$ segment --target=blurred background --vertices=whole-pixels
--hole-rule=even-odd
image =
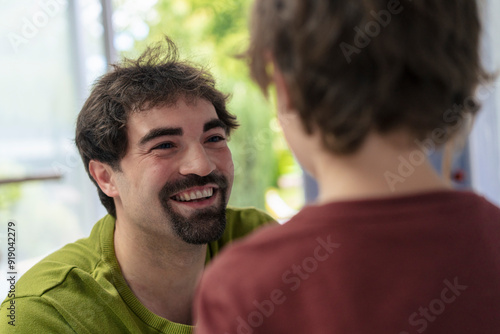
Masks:
[[[255,84],[250,81],[245,63],[233,57],[244,51],[248,41],[248,11],[252,0],[20,0],[14,1],[0,0],[0,191],[0,300],[6,293],[7,223],[14,219],[17,228],[16,257],[18,277],[40,259],[67,243],[88,235],[95,222],[106,214],[98,199],[96,190],[86,174],[74,143],[74,130],[76,117],[94,81],[108,70],[108,65],[124,57],[137,57],[148,44],[162,40],[165,34],[171,37],[180,49],[181,57],[207,67],[216,77],[219,89],[232,95],[229,108],[239,119],[241,126],[233,135],[230,142],[235,164],[235,180],[230,205],[253,206],[266,210],[279,220],[286,220],[306,203],[313,200],[317,190],[315,184],[298,166],[283,139],[274,113],[274,100],[266,101]],[[467,145],[454,161],[453,176],[457,187],[474,189],[500,206],[500,91],[495,84],[477,91],[483,107]],[[500,69],[500,1],[484,0],[482,4],[485,26],[483,58],[488,70]],[[440,152],[435,152],[431,158],[439,169]]]

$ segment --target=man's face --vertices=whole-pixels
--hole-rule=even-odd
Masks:
[[[127,122],[128,145],[127,152],[120,164],[122,172],[115,173],[119,195],[115,200],[118,221],[123,220],[140,228],[142,232],[156,235],[173,234],[190,244],[202,244],[216,240],[221,237],[225,227],[225,210],[233,182],[234,168],[230,151],[227,145],[225,126],[218,118],[214,106],[203,98],[189,102],[182,98],[175,105],[159,107],[131,114]]]

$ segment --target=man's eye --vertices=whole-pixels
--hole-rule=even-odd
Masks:
[[[164,143],[160,144],[154,147],[153,149],[169,149],[174,147],[175,146],[171,143]]]
[[[217,135],[218,136],[213,136],[208,139],[207,141],[210,142],[217,142],[224,141],[225,139],[224,137]]]

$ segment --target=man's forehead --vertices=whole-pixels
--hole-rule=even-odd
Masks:
[[[147,109],[139,110],[131,112],[129,116],[128,123],[145,123],[149,122],[162,121],[162,123],[172,123],[169,125],[173,126],[177,123],[185,123],[186,120],[195,120],[199,123],[203,123],[204,119],[208,120],[219,117],[212,103],[205,99],[201,98],[188,98],[178,98],[175,102],[161,103]]]

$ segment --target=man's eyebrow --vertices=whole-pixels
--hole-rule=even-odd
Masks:
[[[183,132],[182,128],[157,128],[150,130],[146,135],[142,137],[139,143],[141,146],[154,139],[158,137],[165,136],[182,136]]]
[[[214,118],[204,124],[203,131],[206,132],[214,128],[218,128],[219,127],[223,129],[223,130],[227,132],[227,127],[220,119]]]

